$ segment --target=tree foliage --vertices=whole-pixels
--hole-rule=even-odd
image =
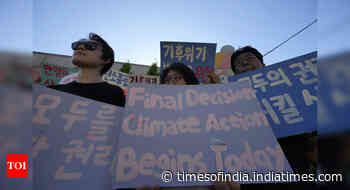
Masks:
[[[129,74],[131,70],[131,66],[130,63],[123,63],[123,65],[120,69],[120,73],[121,72],[128,74]]]
[[[147,73],[147,75],[155,76],[159,76],[160,74],[158,71],[157,63],[153,63],[149,69]]]

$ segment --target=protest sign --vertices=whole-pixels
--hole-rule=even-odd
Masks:
[[[142,75],[129,75],[129,83],[135,83],[152,84],[158,84],[160,83],[159,76]]]
[[[127,89],[127,88],[129,84],[129,75],[127,74],[114,69],[110,69],[107,73],[103,75],[103,80],[111,84],[116,85],[122,88],[123,89]]]
[[[273,134],[265,115],[260,107],[253,91],[248,82],[238,82],[233,84],[171,86],[163,85],[134,85],[129,87],[129,94],[125,113],[118,145],[118,151],[114,163],[114,188],[126,188],[158,185],[163,186],[179,186],[208,185],[213,183],[213,179],[185,181],[183,177],[178,175],[194,173],[212,173],[220,171],[235,174],[238,183],[266,183],[262,180],[250,181],[256,172],[264,173],[271,172],[292,172],[291,168]],[[173,177],[165,179],[169,174]]]
[[[171,64],[175,62],[179,62],[183,63],[188,66],[193,70],[197,77],[200,82],[202,82],[206,79],[208,72],[214,71],[214,67],[216,50],[216,44],[212,43],[202,43],[180,42],[160,42],[161,56],[161,71],[168,67]]]
[[[279,138],[315,131],[317,126],[317,90],[318,86],[317,57],[317,52],[313,52],[308,54],[304,55],[271,65],[267,67],[249,72],[229,77],[229,82],[246,80],[251,81],[261,105],[265,112],[275,134]]]
[[[138,75],[129,75],[127,74],[114,69],[110,69],[108,72],[103,75],[102,79],[110,84],[118,86],[122,88],[124,92],[125,96],[127,96],[127,89],[129,85],[129,83],[134,83],[155,84],[159,84],[159,76]],[[70,82],[75,81],[79,78],[78,77],[79,72],[65,76],[59,83],[60,84],[66,84]]]
[[[127,90],[130,83],[134,83],[153,84],[159,84],[159,78],[158,76],[138,75],[131,75],[121,72],[120,72],[116,70],[112,69],[107,72],[107,73],[103,75],[103,80],[111,84],[116,85],[120,87],[124,90],[124,93],[127,97]]]
[[[153,84],[159,84],[159,76],[139,75],[131,75],[121,72],[118,71],[114,69],[110,69],[107,73],[102,76],[103,80],[109,83],[120,87],[126,90],[129,84],[130,83],[134,83]],[[66,84],[70,82],[74,81],[78,79],[78,73],[74,73],[69,75],[68,75],[61,79],[60,84]]]
[[[98,102],[40,86],[34,86],[33,101],[33,143],[32,154],[34,166],[34,189],[65,189],[69,190],[78,189],[112,189],[112,174],[110,169],[114,153],[113,148],[117,142],[119,135],[120,124],[123,116],[123,108]]]
[[[70,74],[78,72],[80,70],[77,68],[70,68],[56,65],[52,64],[47,63],[49,62],[43,61],[40,63],[41,69],[41,74],[40,72],[41,78],[41,84],[48,86],[51,85],[55,85],[59,84],[60,80],[65,76]]]
[[[15,85],[2,84],[0,87],[0,154],[0,167],[2,171],[0,174],[0,189],[10,189],[23,190],[32,189],[33,182],[32,167],[31,148],[32,148],[31,144],[32,140],[31,135],[31,121],[32,91],[28,89],[22,89]],[[19,155],[19,154],[27,156],[27,162],[25,167],[21,167],[27,169],[27,177],[19,178],[13,178],[8,176],[7,169],[9,165],[8,155]]]

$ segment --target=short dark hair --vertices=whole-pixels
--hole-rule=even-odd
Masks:
[[[176,62],[174,63],[173,63],[168,67],[162,71],[160,78],[160,83],[163,84],[165,83],[165,79],[170,71],[174,71],[178,73],[179,74],[181,74],[184,79],[186,83],[186,85],[195,85],[199,84],[199,82],[193,71],[189,67],[182,63]]]
[[[256,49],[250,46],[246,46],[242,48],[240,48],[233,53],[231,57],[231,67],[233,72],[236,73],[235,67],[234,62],[235,64],[235,61],[240,54],[248,52],[253,53],[260,61],[264,66],[263,57],[263,55]]]
[[[93,40],[99,42],[102,46],[102,59],[106,61],[109,60],[110,60],[110,63],[105,64],[100,73],[102,75],[109,71],[109,70],[112,66],[114,63],[114,52],[112,48],[109,45],[103,38],[98,35],[94,33],[89,33],[89,40]]]

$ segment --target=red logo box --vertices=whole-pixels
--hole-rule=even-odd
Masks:
[[[8,154],[6,157],[7,176],[9,178],[27,178],[28,176],[28,156],[25,154]]]

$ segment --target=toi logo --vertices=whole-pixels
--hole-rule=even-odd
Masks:
[[[24,178],[28,177],[28,156],[25,154],[8,154],[6,157],[7,175],[7,177]]]

